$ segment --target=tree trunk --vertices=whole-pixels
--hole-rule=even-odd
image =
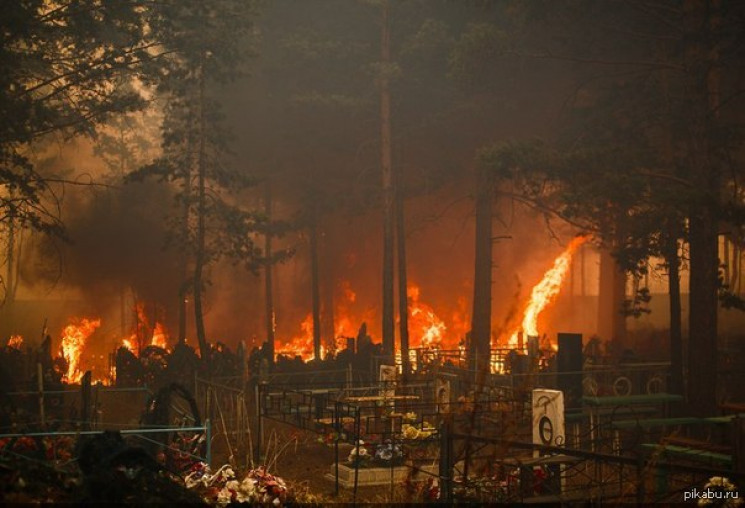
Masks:
[[[491,338],[492,275],[492,229],[493,183],[486,170],[479,170],[475,199],[476,224],[475,241],[474,291],[471,336],[468,346],[469,360],[470,367],[478,373],[489,369]]]
[[[187,269],[185,260],[181,260],[180,263],[182,264],[181,271],[182,283],[179,288],[178,295],[179,300],[177,309],[178,315],[178,343],[184,344],[186,340],[187,326],[187,297],[189,293],[189,286]]]
[[[397,182],[397,197],[396,208],[397,226],[396,230],[397,234],[398,289],[399,303],[399,322],[400,344],[402,363],[402,370],[404,377],[410,372],[409,351],[408,308],[407,277],[406,254],[406,238],[405,217],[401,183]]]
[[[15,290],[16,286],[15,279],[15,224],[14,217],[11,215],[8,220],[8,239],[6,263],[5,295],[4,304],[11,307],[15,299]],[[11,201],[13,198],[13,192],[11,189]]]
[[[178,290],[178,296],[179,300],[177,308],[178,314],[178,343],[182,344],[186,343],[188,311],[187,299],[194,282],[189,274],[190,256],[190,249],[182,249],[179,259],[181,274],[181,284]],[[192,180],[192,163],[197,162],[191,154],[184,169],[185,173],[183,177],[183,192],[181,225],[183,229],[183,236],[185,242],[189,237],[189,233],[191,210]],[[197,141],[194,137],[193,131],[189,128],[188,139],[186,145],[190,149],[196,145]]]
[[[616,259],[612,256],[610,247],[600,248],[600,274],[598,304],[598,323],[597,328],[598,334],[602,339],[610,341],[617,350],[626,347],[626,317],[623,313],[623,303],[625,299],[626,273],[618,267]]]
[[[390,57],[389,0],[384,0],[382,6],[381,53],[380,98],[381,151],[382,182],[384,215],[383,240],[383,262],[382,329],[383,353],[387,358],[392,362],[395,350],[394,302],[394,194],[392,172],[391,139],[391,104],[388,70]]]
[[[206,135],[205,89],[204,61],[200,65],[199,100],[199,111],[197,176],[198,180],[197,195],[197,226],[195,264],[193,285],[196,333],[199,345],[202,361],[206,363],[209,373],[210,369],[210,351],[206,336],[203,313],[203,269],[205,264],[206,250],[206,153],[205,141]]]
[[[717,315],[718,311],[718,258],[716,221],[715,214],[704,206],[692,211],[689,219],[690,281],[688,371],[688,404],[694,415],[712,415],[716,413],[717,405],[716,393],[718,369],[717,363],[718,335]]]
[[[312,216],[312,222],[310,226],[311,273],[312,278],[311,283],[313,333],[313,350],[315,359],[321,360],[321,340],[320,317],[320,296],[319,277],[318,244],[317,222],[318,220],[317,213],[314,209]]]
[[[275,337],[275,315],[273,297],[273,283],[272,278],[273,266],[271,260],[273,254],[272,245],[272,235],[266,232],[264,249],[266,261],[264,265],[265,299],[266,344],[267,358],[266,358],[270,365],[274,363]],[[266,219],[271,222],[272,212],[272,207],[271,186],[269,181],[266,182],[264,203]]]
[[[324,330],[335,348],[337,344],[336,339],[338,338],[336,333],[334,307],[335,287],[334,281],[335,276],[333,263],[328,261],[333,257],[326,251],[329,249],[328,242],[323,242],[320,252],[324,254],[321,258],[319,269],[322,275],[323,280],[320,287],[322,304],[321,307],[321,330]]]
[[[671,236],[667,239],[665,247],[665,257],[668,273],[670,324],[669,334],[671,371],[670,376],[670,392],[676,394],[684,394],[683,355],[682,319],[682,311],[680,285],[680,260],[678,252],[678,237],[674,232],[678,228],[671,228]]]
[[[694,187],[701,197],[691,203],[689,220],[690,280],[688,379],[688,409],[696,416],[714,415],[717,411],[718,342],[718,202],[720,190],[720,171],[711,144],[718,120],[720,68],[717,43],[721,20],[721,1],[687,0],[684,4],[686,28],[693,36],[706,32],[706,37],[691,37],[686,48],[686,63],[691,73],[690,79],[692,87],[690,133],[688,144],[690,151],[689,164]]]
[[[187,317],[188,311],[187,300],[192,282],[189,277],[189,250],[183,249],[179,256],[179,260],[181,275],[181,283],[178,289],[178,297],[179,299],[177,308],[178,312],[178,343],[185,344],[187,332]],[[182,222],[184,230],[184,237],[188,238],[190,208],[189,201],[191,172],[187,170],[184,188],[185,195]]]

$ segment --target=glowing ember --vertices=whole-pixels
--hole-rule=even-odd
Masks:
[[[419,301],[420,290],[418,286],[411,284],[407,289],[407,293],[409,300],[409,317],[410,341],[410,347],[414,348],[421,347],[425,348],[440,347],[447,328],[444,322],[437,316],[429,305]]]
[[[9,348],[13,349],[20,350],[21,347],[23,343],[23,337],[20,335],[11,335],[8,341],[7,346]]]
[[[553,265],[544,275],[541,281],[532,289],[531,296],[524,310],[522,323],[520,329],[513,332],[509,338],[509,348],[525,348],[525,344],[519,344],[518,336],[521,331],[527,336],[539,336],[538,325],[538,318],[542,311],[555,299],[570,268],[572,257],[577,248],[587,241],[587,237],[582,236],[574,238],[564,252],[555,260]]]
[[[94,331],[99,327],[101,323],[100,319],[90,320],[82,317],[77,324],[74,322],[66,326],[62,332],[61,353],[67,363],[67,372],[62,376],[62,381],[68,383],[79,383],[84,373],[80,369],[80,356],[87,340]]]

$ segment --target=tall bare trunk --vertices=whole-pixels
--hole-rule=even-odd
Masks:
[[[193,285],[196,332],[202,360],[208,367],[210,371],[210,351],[206,336],[203,312],[203,271],[205,263],[206,253],[206,155],[205,139],[206,135],[205,88],[204,61],[200,65],[198,134],[197,185],[197,224],[195,264]]]
[[[337,339],[334,318],[334,290],[335,286],[334,281],[335,276],[333,263],[327,261],[332,257],[325,252],[328,248],[328,242],[323,242],[320,248],[320,263],[319,270],[322,276],[322,281],[320,289],[321,293],[321,328],[334,343]]]
[[[692,34],[707,32],[707,38],[691,37],[686,49],[687,63],[693,74],[690,78],[692,91],[691,103],[694,116],[689,125],[690,166],[694,187],[702,195],[698,202],[691,203],[689,222],[690,270],[690,303],[689,307],[688,402],[690,411],[697,415],[711,415],[717,412],[718,342],[718,228],[717,205],[720,189],[720,170],[712,154],[711,139],[718,119],[720,66],[718,62],[718,48],[716,44],[721,17],[719,1],[687,0],[684,4],[686,27]]]
[[[492,276],[492,226],[493,184],[491,179],[485,170],[480,170],[477,180],[475,209],[476,210],[475,250],[473,311],[472,316],[471,339],[469,343],[469,365],[478,373],[489,368],[491,337]]]
[[[178,291],[178,343],[185,344],[187,331],[187,299],[190,291],[189,264],[189,249],[183,249],[179,255],[180,273],[180,278],[181,282]],[[191,169],[189,166],[184,177],[184,196],[181,222],[184,234],[184,238],[188,238],[190,211],[191,177]],[[193,141],[188,146],[193,146]]]
[[[380,98],[381,152],[381,162],[384,215],[383,240],[383,294],[382,327],[383,353],[392,361],[395,350],[394,305],[394,197],[392,170],[391,139],[391,104],[389,76],[390,52],[389,0],[384,0],[382,8],[381,51]]]
[[[313,334],[313,350],[315,359],[321,360],[321,340],[320,317],[320,294],[318,248],[318,215],[315,209],[312,215],[312,222],[310,226],[311,271],[311,283]]]
[[[398,276],[399,316],[400,350],[401,348],[402,368],[404,377],[410,372],[409,351],[408,310],[407,277],[406,252],[406,238],[405,217],[401,181],[397,182],[396,203],[396,219]]]
[[[664,255],[668,273],[669,310],[670,314],[670,360],[671,364],[670,387],[671,393],[682,394],[684,389],[683,362],[682,311],[680,285],[680,260],[678,252],[678,236],[674,233],[666,240],[665,251]],[[674,226],[668,229],[672,232],[680,229]]]
[[[266,232],[264,246],[266,262],[264,266],[265,298],[266,345],[267,355],[267,361],[272,365],[274,361],[275,339],[275,316],[273,290],[273,266],[271,260],[273,254],[272,239],[272,235]],[[272,214],[272,203],[271,184],[267,180],[265,188],[265,197],[264,202],[265,214],[268,220],[271,220]]]
[[[618,224],[613,226],[615,231],[612,244],[600,248],[600,273],[598,307],[598,323],[597,330],[601,338],[611,341],[616,348],[622,349],[628,346],[626,339],[626,317],[623,312],[626,295],[626,273],[619,265],[612,253],[613,248],[619,244],[621,237]]]
[[[11,306],[15,300],[15,292],[16,288],[15,275],[16,266],[15,253],[16,246],[15,237],[15,222],[13,217],[11,216],[8,221],[8,241],[6,261],[7,265],[6,268],[5,289],[5,305]],[[11,190],[11,200],[13,195]]]

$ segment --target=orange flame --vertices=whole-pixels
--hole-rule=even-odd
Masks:
[[[414,348],[418,347],[429,348],[439,348],[443,340],[447,328],[444,322],[435,314],[433,309],[428,305],[419,301],[420,292],[420,288],[414,284],[410,284],[407,289],[407,295],[409,299],[409,314],[410,346]]]
[[[159,322],[155,322],[155,326],[151,340],[150,345],[159,347],[163,349],[167,349],[167,335],[163,326]]]
[[[62,376],[62,381],[68,383],[79,383],[84,373],[80,369],[80,356],[87,340],[90,336],[101,324],[100,319],[90,320],[82,317],[77,324],[74,322],[66,326],[62,333],[61,352],[68,365],[67,372]]]
[[[21,347],[24,341],[23,337],[20,335],[11,335],[8,341],[7,346],[9,348],[13,349],[20,350]]]
[[[308,361],[314,359],[313,348],[313,320],[312,315],[310,312],[300,325],[301,330],[301,334],[292,338],[289,343],[284,344],[275,350],[275,356],[285,355],[293,358],[297,356],[301,357],[303,361]]]
[[[132,353],[136,355],[137,354],[136,341],[136,335],[133,335],[129,337],[131,338],[126,338],[122,340],[122,346],[129,350]]]
[[[563,253],[555,259],[553,265],[544,275],[541,281],[532,289],[531,296],[524,310],[521,327],[511,334],[509,341],[509,348],[524,348],[524,344],[519,344],[518,335],[521,331],[528,336],[538,336],[538,318],[541,313],[557,296],[571,265],[572,256],[579,246],[586,242],[588,238],[584,236],[580,236],[573,239]]]
[[[136,331],[127,338],[122,339],[122,346],[126,348],[131,352],[136,355],[138,354],[138,344],[142,343],[145,346],[156,346],[167,350],[168,333],[160,322],[156,321],[153,328],[152,336],[147,341],[150,328],[150,322],[145,311],[145,306],[141,301],[135,304],[136,317],[137,315]],[[139,337],[145,339],[140,342]]]

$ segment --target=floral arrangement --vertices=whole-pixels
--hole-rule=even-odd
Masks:
[[[403,460],[403,453],[400,446],[397,444],[394,445],[390,440],[386,440],[385,442],[377,446],[375,451],[374,460],[379,465],[383,465],[390,466],[392,462],[395,465],[400,464]]]
[[[253,505],[274,506],[282,506],[287,501],[287,488],[283,479],[270,474],[263,468],[252,469],[240,480],[236,477],[235,473],[230,465],[224,465],[213,474],[208,464],[200,462],[194,465],[191,472],[184,479],[186,487],[196,491],[206,503],[224,506],[233,503],[244,503]]]
[[[348,455],[347,462],[354,466],[361,467],[367,465],[372,458],[368,452],[366,447],[364,441],[358,440],[356,444],[352,449]]]
[[[415,422],[417,418],[417,416],[415,412],[408,412],[403,415],[403,420],[407,422]]]
[[[432,428],[427,422],[423,422],[420,428],[413,425],[404,423],[402,426],[402,437],[407,440],[423,440],[431,437],[433,433],[430,429]]]
[[[737,486],[731,482],[728,478],[720,476],[715,476],[710,478],[703,488],[702,496],[698,498],[698,505],[703,506],[709,505],[732,506],[739,506],[743,503],[743,499],[739,497],[739,492]]]
[[[22,455],[33,455],[40,459],[42,455],[47,460],[55,460],[66,461],[71,459],[73,455],[74,443],[72,436],[48,436],[37,440],[33,437],[23,436],[16,439],[10,438],[6,438],[0,439],[0,451],[9,450]]]
[[[351,450],[347,459],[348,464],[359,467],[390,466],[391,464],[398,465],[403,462],[403,452],[401,448],[398,444],[394,444],[389,440],[375,446],[373,454],[371,454],[363,441],[359,440],[356,445]]]

